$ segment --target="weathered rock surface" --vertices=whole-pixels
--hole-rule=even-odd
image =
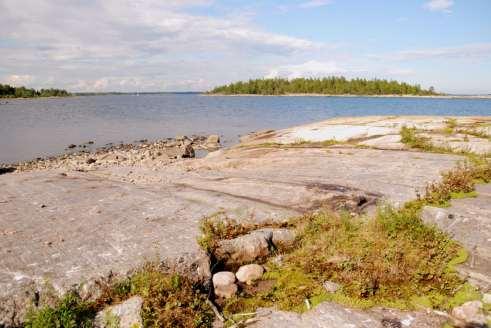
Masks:
[[[247,265],[241,266],[236,273],[237,280],[243,283],[251,284],[254,281],[262,277],[262,276],[264,272],[264,268],[261,266],[257,264],[249,264]]]
[[[111,306],[98,313],[95,319],[94,326],[97,328],[112,328],[116,327],[121,328],[139,328],[143,327],[143,322],[140,314],[143,303],[143,299],[138,296],[134,296],[123,302],[123,303]]]
[[[215,252],[217,259],[225,261],[225,263],[230,265],[237,264],[242,264],[251,262],[257,259],[263,258],[269,255],[271,250],[276,248],[283,249],[292,245],[295,239],[295,235],[293,231],[287,229],[277,228],[263,228],[265,229],[256,230],[233,239],[220,241],[218,247]]]
[[[490,133],[489,125],[491,121],[490,117],[458,117],[414,116],[398,116],[390,117],[372,116],[370,117],[339,118],[297,127],[274,131],[269,131],[262,133],[255,133],[243,138],[244,142],[249,144],[272,143],[289,144],[301,141],[320,142],[327,140],[332,140],[383,149],[403,150],[408,148],[401,141],[399,133],[402,126],[417,128],[419,136],[428,137],[435,146],[446,147],[459,151],[470,151],[480,154],[486,154],[491,152]]]
[[[451,314],[455,324],[461,327],[482,327],[486,324],[486,319],[484,315],[482,310],[483,306],[480,301],[470,301],[472,302],[467,302],[462,305],[457,307],[452,310]]]
[[[272,234],[254,233],[255,232],[229,240],[223,240],[219,242],[219,246],[214,253],[218,260],[223,260],[227,265],[248,263],[257,259],[266,257],[269,253],[269,242],[272,238]]]
[[[484,291],[491,291],[491,184],[476,185],[477,197],[452,200],[450,208],[443,208],[427,207],[423,209],[422,217],[425,222],[435,225],[442,230],[447,232],[456,240],[463,244],[469,253],[470,257],[468,261],[463,265],[459,266],[459,271],[473,283]]]
[[[339,328],[390,328],[394,327],[407,328],[440,328],[447,320],[446,318],[432,313],[420,312],[404,312],[392,310],[380,309],[376,309],[368,311],[364,311],[347,308],[335,303],[328,302],[324,302],[312,310],[301,314],[291,312],[277,311],[269,309],[260,309],[256,318],[249,320],[252,322],[246,327],[277,328],[287,327],[292,328],[330,328],[334,327]]]
[[[20,167],[13,174],[8,170],[0,176],[0,309],[0,325],[20,322],[25,302],[48,281],[61,292],[80,284],[113,274],[124,275],[146,260],[166,261],[169,267],[174,267],[192,276],[209,276],[208,260],[196,243],[201,218],[220,211],[237,221],[277,222],[323,206],[347,209],[354,212],[364,211],[381,199],[397,204],[416,198],[429,181],[440,179],[440,173],[453,167],[462,157],[458,156],[406,151],[386,150],[382,142],[376,149],[362,149],[353,144],[342,144],[326,148],[257,146],[266,142],[276,142],[279,135],[282,142],[295,142],[311,133],[318,140],[335,136],[337,140],[365,140],[387,134],[396,136],[401,125],[424,127],[428,130],[445,128],[446,118],[418,117],[371,117],[337,119],[280,132],[253,135],[244,145],[211,153],[206,158],[190,160],[161,159],[157,152],[160,146],[175,149],[186,140],[167,142],[161,145],[124,149],[114,149],[99,156],[82,154]],[[460,122],[471,124],[477,120],[490,120],[485,118],[459,118]],[[265,243],[259,242],[259,255],[266,251]],[[93,158],[97,161],[87,165],[87,158]]]
[[[233,297],[236,293],[238,289],[237,285],[235,283],[236,277],[233,272],[225,271],[220,271],[222,272],[214,273],[212,281],[213,281],[214,291],[216,296],[225,298],[229,298]]]

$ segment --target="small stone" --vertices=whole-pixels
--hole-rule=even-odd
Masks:
[[[334,293],[340,289],[338,288],[342,287],[338,284],[330,281],[325,281],[323,284],[324,289],[329,293]]]
[[[92,164],[96,162],[96,159],[92,158],[88,158],[90,159],[87,159],[86,164]]]
[[[226,299],[231,298],[237,293],[238,289],[237,285],[234,283],[226,286],[215,287],[214,291],[216,296],[221,297]]]
[[[264,271],[263,267],[257,264],[249,264],[240,267],[236,274],[237,280],[241,282],[246,283],[249,285],[255,280],[261,278],[264,272]]]
[[[98,328],[106,328],[115,327],[126,328],[143,327],[143,322],[140,314],[143,302],[142,298],[138,296],[134,296],[122,303],[117,305],[111,306],[99,312],[96,316],[94,326]]]
[[[222,272],[215,273],[212,278],[214,287],[215,286],[222,286],[229,285],[233,283],[235,283],[236,278],[234,274],[232,272],[226,271],[220,271]]]
[[[237,292],[238,288],[235,282],[235,275],[231,272],[225,271],[214,274],[212,279],[214,287],[214,291],[216,296],[224,298],[230,298],[234,296]]]
[[[456,307],[452,309],[451,314],[455,322],[458,326],[462,326],[466,327],[472,325],[484,325],[486,320],[482,310],[483,304],[479,301],[471,301],[463,304],[463,305]]]
[[[71,144],[67,146],[69,147],[67,148],[71,149],[76,148],[76,145],[75,144]]]

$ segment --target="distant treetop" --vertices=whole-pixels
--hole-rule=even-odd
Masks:
[[[7,84],[0,84],[0,98],[22,98],[45,97],[64,97],[72,95],[65,90],[61,89],[52,89],[54,88],[47,89],[43,89],[37,90],[24,87],[14,87]]]
[[[219,86],[208,92],[210,94],[221,94],[228,95],[245,94],[268,95],[305,94],[346,95],[434,95],[439,95],[432,86],[428,89],[422,89],[420,85],[412,85],[402,82],[383,80],[385,79],[374,79],[370,80],[357,78],[358,79],[347,79],[343,77],[327,77],[325,78],[307,78],[285,79],[281,78],[269,79],[260,79],[250,80],[246,82],[237,82],[222,86]]]

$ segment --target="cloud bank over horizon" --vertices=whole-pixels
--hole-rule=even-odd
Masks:
[[[223,83],[261,77],[318,77],[333,75],[355,77],[399,79],[428,86],[432,85],[445,92],[491,92],[491,25],[483,16],[474,16],[472,25],[459,16],[480,8],[459,7],[458,0],[409,1],[405,8],[377,1],[367,5],[352,1],[313,0],[307,1],[238,1],[232,6],[223,1],[205,0],[69,0],[62,2],[54,0],[3,0],[0,5],[0,82],[39,88],[60,87],[73,91],[202,91]],[[485,9],[491,9],[491,5],[484,0],[475,2]],[[422,20],[429,25],[421,28]],[[459,24],[466,24],[466,31]],[[360,26],[360,18],[366,22]]]

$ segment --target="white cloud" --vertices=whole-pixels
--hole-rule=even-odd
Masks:
[[[434,11],[451,12],[451,8],[454,4],[454,0],[431,0],[427,2],[424,5],[425,8],[431,11]]]
[[[315,8],[325,6],[330,4],[333,2],[330,0],[312,0],[301,3],[299,6],[302,8]]]
[[[395,60],[399,61],[416,60],[440,58],[453,59],[473,60],[483,58],[491,57],[491,43],[480,43],[476,44],[470,44],[453,47],[449,47],[425,49],[402,51],[384,55],[373,55],[370,57],[385,60]]]
[[[187,13],[186,7],[214,5],[212,0],[107,0],[69,1],[60,7],[56,1],[18,0],[0,0],[0,28],[4,42],[0,48],[0,69],[5,81],[8,75],[35,75],[36,79],[24,79],[25,83],[35,87],[43,87],[47,85],[46,79],[49,75],[61,87],[72,86],[72,91],[83,90],[127,90],[138,87],[154,91],[175,87],[184,89],[185,85],[201,90],[227,79],[231,72],[251,74],[251,67],[256,67],[256,73],[261,70],[255,60],[272,61],[318,50],[325,45],[306,39],[262,30],[254,25],[249,14],[219,17]]]
[[[347,71],[346,69],[340,67],[337,63],[332,61],[324,62],[312,60],[301,64],[289,65],[285,65],[274,68],[269,71],[265,76],[265,78],[275,78],[279,77],[291,79],[295,78],[304,77],[321,77],[338,74],[341,74]]]
[[[5,83],[15,86],[24,86],[32,82],[34,78],[32,75],[17,75],[14,74],[4,77]]]

